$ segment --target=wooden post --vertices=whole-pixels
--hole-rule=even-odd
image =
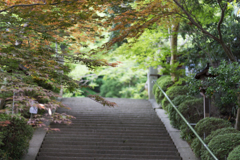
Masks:
[[[4,99],[0,99],[0,109],[4,109],[3,108],[5,101]]]
[[[205,93],[206,89],[207,86],[202,86],[204,87],[200,88],[200,93],[203,97],[203,98],[204,119],[206,117],[210,117],[210,111],[211,99],[206,97]],[[202,83],[206,80],[206,77],[216,77],[216,75],[212,75],[208,73],[209,67],[209,63],[207,63],[207,66],[200,72],[195,75],[196,80],[197,79],[200,79]]]
[[[236,116],[237,114],[236,118],[235,129],[240,130],[240,106],[238,106],[237,112]],[[240,94],[238,97],[238,104],[240,104]]]
[[[204,114],[204,118],[209,117],[210,117],[210,99],[205,96],[203,98],[203,104]]]
[[[240,108],[238,108],[237,113],[236,121],[235,125],[235,129],[240,130]]]

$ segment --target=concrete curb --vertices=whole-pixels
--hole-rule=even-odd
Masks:
[[[21,160],[35,160],[38,154],[40,148],[47,132],[44,128],[38,128],[34,131],[32,139],[30,140],[29,145],[28,151],[23,157]],[[49,126],[51,122],[47,121],[45,123],[46,126]],[[58,98],[57,100],[60,101],[62,100]]]
[[[195,155],[187,142],[181,139],[180,134],[180,130],[176,129],[171,126],[170,121],[166,112],[162,109],[160,109],[161,107],[156,103],[155,99],[149,99],[149,101],[154,109],[157,115],[161,120],[164,124],[166,128],[176,147],[182,158],[182,160],[200,160]]]
[[[35,160],[36,158],[43,141],[47,131],[43,128],[37,128],[34,132],[33,136],[29,143],[29,148],[27,154],[26,153],[22,159],[23,160]],[[47,126],[51,123],[49,122],[45,123],[46,125]]]

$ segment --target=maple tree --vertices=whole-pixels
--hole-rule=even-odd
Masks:
[[[104,29],[98,26],[102,24],[102,18],[96,13],[107,8],[108,4],[101,1],[69,0],[31,0],[27,1],[15,0],[10,0],[6,1],[0,0],[0,16],[1,20],[0,27],[1,41],[0,46],[0,93],[1,103],[5,102],[5,111],[8,112],[22,114],[28,112],[30,106],[35,106],[42,110],[37,104],[42,102],[45,110],[54,109],[63,105],[54,98],[57,97],[62,85],[71,91],[79,87],[79,82],[73,79],[66,74],[70,72],[70,68],[66,63],[82,63],[93,69],[100,66],[116,66],[116,63],[109,63],[105,60],[93,59],[88,55],[81,53],[72,53],[71,50],[75,49],[81,42],[92,41],[94,37],[101,36],[101,31]],[[59,115],[52,115],[54,121],[68,123],[72,123],[68,119],[72,118],[71,116]],[[35,115],[35,120],[31,122],[36,125],[43,126],[41,115]],[[111,102],[105,101],[96,96],[91,98],[101,102],[105,105],[114,106],[115,104]],[[65,59],[65,64],[62,63]],[[0,122],[4,124],[5,122]]]
[[[122,13],[116,12],[115,11],[115,15],[110,18],[109,22],[116,24],[110,31],[119,31],[118,35],[111,39],[105,46],[110,48],[114,44],[120,42],[127,38],[135,39],[135,41],[131,41],[130,43],[135,43],[138,38],[143,34],[146,29],[154,29],[153,25],[156,24],[162,26],[170,31],[169,35],[171,47],[171,70],[172,79],[174,82],[177,75],[174,70],[177,70],[172,66],[176,66],[177,62],[177,41],[178,33],[180,18],[177,16],[180,11],[176,4],[172,1],[157,0],[149,1],[143,1],[139,0],[132,3],[127,2],[122,5],[122,8],[127,8],[130,4],[131,8]]]
[[[181,23],[187,25],[191,28],[193,28],[195,33],[206,35],[209,39],[217,42],[222,48],[222,49],[231,62],[237,61],[236,56],[232,52],[231,48],[223,38],[223,32],[222,30],[224,21],[226,20],[226,16],[231,12],[230,3],[233,3],[233,0],[227,1],[198,1],[186,0],[182,1],[172,0],[153,0],[147,1],[143,0],[139,0],[129,5],[133,8],[121,13],[116,12],[115,15],[108,20],[108,23],[112,23],[116,25],[109,31],[117,31],[120,33],[115,37],[105,44],[105,46],[110,48],[114,44],[130,38],[138,39],[147,28],[149,29],[153,28],[153,23],[170,29],[171,35],[170,37],[171,41],[171,60],[170,64],[173,64],[177,62],[177,34],[183,32],[189,32],[187,31],[179,30]],[[209,30],[209,23],[215,24],[212,28],[216,29],[217,32],[211,33]],[[129,4],[128,1],[121,6],[126,8]],[[174,79],[174,72],[172,72],[172,79]]]

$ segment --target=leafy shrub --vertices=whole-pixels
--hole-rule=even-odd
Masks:
[[[225,160],[225,156],[229,156],[228,155],[236,146],[240,145],[240,134],[238,133],[227,133],[229,134],[220,135],[215,137],[210,141],[208,146],[209,148],[213,153],[219,160]],[[201,158],[205,160],[209,160],[213,159],[210,154],[206,151],[205,151],[201,154]]]
[[[171,86],[171,87],[167,89],[166,93],[170,99],[171,100],[175,98],[176,96],[181,95],[186,95],[188,91],[187,88],[188,87],[182,86]],[[162,104],[163,110],[164,108],[167,112],[168,111],[167,104],[168,106],[169,102],[165,96],[164,99],[162,100]]]
[[[189,143],[191,143],[193,139],[195,136],[195,135],[192,131],[188,126],[188,125],[184,123],[184,125],[183,123],[180,127],[180,132],[181,138],[185,140]]]
[[[204,138],[204,134],[205,132],[205,137],[209,136],[211,133],[212,132],[222,128],[227,128],[231,127],[231,123],[225,120],[218,118],[212,117],[208,117],[201,120],[196,124],[195,129],[195,130],[199,136],[203,139]],[[194,139],[191,145],[196,156],[200,156],[200,152],[201,144],[199,143],[202,143],[197,140],[199,139]]]
[[[240,154],[240,145],[236,147],[230,152],[228,157],[227,160],[239,160]]]
[[[207,144],[215,137],[219,135],[222,135],[230,133],[239,133],[239,131],[231,127],[227,128],[224,128],[218,129],[212,132],[211,133],[211,134],[207,136],[205,140],[204,139],[205,144]],[[206,149],[202,144],[196,137],[193,141],[193,143],[191,145],[192,148],[195,154],[195,155],[199,157]]]
[[[187,100],[180,104],[178,108],[179,110],[189,123],[196,123],[203,118],[203,111],[202,100],[197,98],[195,98]],[[188,141],[189,142],[193,141],[192,140],[195,136],[193,132],[191,130],[183,121],[179,114],[176,113],[176,120],[175,124],[176,124],[178,128],[178,125],[181,131],[180,133],[182,138]]]
[[[168,89],[166,93],[170,99],[172,99],[178,95],[186,95],[188,92],[188,88],[185,86],[173,86],[169,88]]]
[[[25,152],[27,151],[29,143],[29,141],[31,138],[33,134],[33,130],[34,130],[31,126],[27,125],[27,121],[23,118],[17,117],[12,117],[11,119],[11,116],[3,114],[0,114],[1,121],[2,120],[9,120],[10,122],[10,124],[6,126],[0,126],[0,131],[3,134],[4,138],[2,139],[3,145],[1,145],[0,149],[4,152],[2,157],[6,157],[9,160],[13,160],[20,159]]]
[[[231,127],[231,123],[225,120],[218,118],[212,117],[208,117],[206,118],[205,118],[201,120],[196,124],[195,128],[196,132],[200,135],[199,136],[203,138],[204,137],[204,133],[205,133],[205,137],[206,137],[211,134],[211,132],[221,128],[226,128]]]
[[[200,149],[202,144],[197,137],[195,138],[194,138],[191,144],[191,147],[193,151],[197,157],[200,157],[200,152],[201,154]]]
[[[164,97],[161,103],[162,104],[162,108],[167,111],[168,111],[167,107],[168,103],[169,105],[170,103],[166,97]]]
[[[194,99],[189,99],[181,103],[178,107],[178,109],[181,113],[186,119],[188,122],[192,123],[196,123],[201,119],[203,118],[203,110],[202,99],[192,98]],[[181,125],[185,123],[183,122],[182,118],[178,115],[180,114],[175,113],[175,120],[177,121],[173,121],[174,125],[176,128],[180,128]]]
[[[216,136],[221,135],[223,135],[229,133],[240,133],[239,131],[234,128],[230,127],[228,128],[224,128],[218,129],[212,132],[211,133],[209,136],[208,135],[204,141],[207,145],[211,140],[212,139]]]
[[[167,88],[173,85],[173,83],[170,76],[163,76],[159,78],[156,82],[163,90],[165,93],[167,89]],[[153,92],[155,96],[156,101],[159,105],[164,97],[163,93],[161,91],[155,83],[153,87]]]
[[[177,114],[175,109],[173,108],[171,104],[168,104],[166,108],[168,109],[169,116],[171,125],[174,126],[174,127],[179,129],[179,126],[176,125],[176,120],[177,122],[176,118],[176,114]],[[172,101],[175,106],[179,106],[180,104],[187,100],[193,99],[194,98],[186,95],[177,95]]]

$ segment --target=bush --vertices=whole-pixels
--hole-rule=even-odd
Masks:
[[[173,86],[169,88],[168,89],[166,92],[166,93],[170,99],[171,100],[172,100],[177,96],[182,95],[186,95],[188,91],[188,90],[186,86]],[[164,108],[167,112],[168,110],[167,105],[170,104],[166,97],[164,97],[164,99],[162,100],[162,104],[163,110]]]
[[[219,160],[225,160],[225,156],[229,156],[228,155],[236,146],[240,145],[240,134],[238,133],[227,133],[229,134],[220,135],[215,137],[210,141],[208,146],[209,148],[213,153]],[[205,160],[209,160],[213,159],[210,154],[206,151],[204,151],[201,156],[201,158]]]
[[[170,104],[170,103],[166,97],[165,96],[161,102],[162,107],[165,111],[169,112],[168,111],[167,105]]]
[[[173,86],[169,88],[168,89],[166,93],[171,100],[173,99],[178,95],[186,95],[188,92],[188,90],[186,86]]]
[[[187,100],[180,104],[178,108],[179,110],[189,123],[196,123],[203,118],[203,110],[202,101],[201,99],[193,98],[195,99],[191,99]],[[195,136],[193,132],[191,130],[183,121],[179,114],[176,113],[176,120],[175,124],[180,127],[181,132],[180,133],[182,138],[189,142],[193,141],[192,140]]]
[[[192,131],[188,126],[188,125],[184,123],[184,125],[183,123],[180,127],[180,132],[181,138],[185,140],[189,143],[191,143],[193,139],[195,136],[195,135]],[[192,127],[194,128],[193,125]]]
[[[175,109],[173,108],[171,104],[168,104],[166,108],[168,109],[169,116],[171,125],[174,126],[174,127],[179,129],[179,126],[176,125],[176,120],[177,122],[176,118],[176,114],[177,114]],[[175,97],[172,101],[175,106],[178,106],[182,103],[187,100],[193,99],[194,98],[189,96],[183,95],[179,95]]]
[[[173,83],[170,76],[163,76],[159,78],[156,82],[163,90],[165,93],[167,89],[167,88],[173,85]],[[155,83],[153,87],[153,92],[155,96],[156,101],[159,105],[164,97],[163,93],[161,91]]]
[[[225,120],[218,118],[212,117],[209,117],[205,118],[199,121],[195,127],[196,132],[203,138],[204,137],[204,133],[205,133],[205,137],[206,137],[211,134],[211,132],[221,128],[226,128],[231,127],[231,123]]]
[[[181,113],[186,119],[189,123],[196,123],[201,119],[203,118],[203,110],[202,99],[201,99],[193,98],[195,99],[190,99],[183,102],[179,105],[178,109]],[[175,116],[175,120],[174,125],[178,128],[180,128],[183,123],[184,125],[184,123],[181,117],[176,112]]]
[[[205,132],[205,137],[209,136],[211,133],[212,132],[222,128],[227,128],[231,127],[231,123],[225,120],[219,118],[211,117],[207,117],[207,118],[200,120],[195,127],[195,129],[198,135],[203,139],[204,138],[204,134]],[[192,148],[196,156],[200,156],[201,150],[200,152],[201,146],[200,142],[197,140],[199,139],[194,139],[191,145]]]
[[[239,160],[240,154],[240,145],[236,147],[230,152],[228,157],[227,160]]]
[[[1,121],[2,120],[9,120],[10,122],[10,124],[6,126],[0,126],[0,131],[3,134],[4,138],[2,139],[3,145],[1,145],[0,150],[4,151],[3,152],[3,155],[0,157],[4,157],[9,160],[13,160],[20,159],[25,152],[27,151],[29,143],[29,141],[31,138],[33,134],[33,130],[34,130],[31,126],[27,125],[27,121],[23,118],[15,117],[11,118],[11,116],[3,114],[0,114]]]
[[[218,129],[212,132],[211,133],[210,135],[206,137],[207,138],[203,141],[207,144],[215,137],[219,135],[222,135],[230,133],[240,133],[239,131],[234,128],[230,127],[228,128],[224,128]]]
[[[209,136],[208,135],[204,141],[206,145],[207,144],[215,137],[219,135],[222,135],[230,133],[239,133],[239,131],[231,127],[227,128],[224,128],[218,129],[212,132],[211,133]],[[202,144],[196,137],[193,141],[193,143],[191,145],[192,148],[195,154],[195,155],[199,157],[206,149]]]
[[[202,144],[197,137],[195,138],[194,138],[191,144],[191,147],[196,156],[196,157],[200,157],[201,152],[200,149]]]

